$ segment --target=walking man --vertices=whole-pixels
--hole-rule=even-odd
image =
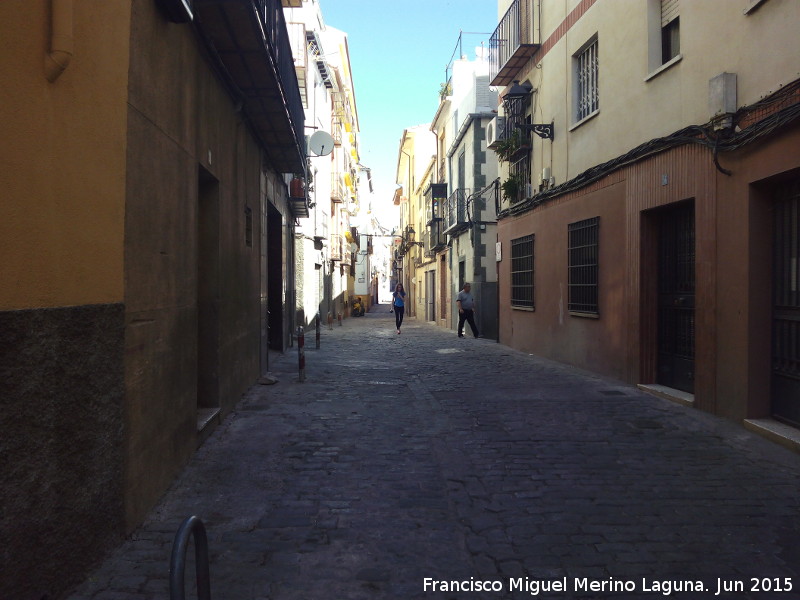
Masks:
[[[474,298],[470,292],[471,288],[470,283],[465,283],[462,290],[458,294],[456,303],[459,311],[458,337],[463,337],[463,330],[465,321],[468,322],[475,338],[479,338],[479,333],[474,318]]]

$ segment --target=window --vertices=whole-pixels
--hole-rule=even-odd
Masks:
[[[661,0],[661,63],[665,64],[680,54],[680,36],[679,0]]]
[[[507,158],[509,166],[508,173],[509,177],[504,183],[503,192],[512,204],[517,202],[529,196],[530,170],[532,154],[531,133],[517,126],[522,125],[529,125],[532,119],[528,114],[531,104],[532,94],[528,93],[524,98],[503,99],[506,114],[504,138],[510,145],[510,152]],[[530,83],[526,82],[522,87],[528,87]]]
[[[648,75],[644,81],[648,81],[679,63],[682,57],[680,43],[680,0],[647,0],[648,55]]]
[[[511,307],[534,310],[534,234],[511,240]]]
[[[568,311],[575,313],[594,315],[599,314],[598,307],[598,252],[599,230],[599,216],[574,223],[568,225]]]
[[[576,105],[575,118],[576,122],[584,120],[599,110],[598,73],[598,40],[597,37],[573,57],[575,72],[575,91]]]

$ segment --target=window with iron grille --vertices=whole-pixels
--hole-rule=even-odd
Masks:
[[[575,100],[576,104],[575,121],[578,122],[587,118],[599,110],[598,40],[596,38],[573,57],[575,73]]]
[[[534,234],[511,240],[511,307],[530,309],[535,308],[534,299]]]
[[[598,254],[599,232],[599,216],[574,223],[568,225],[568,310],[575,313],[592,314],[599,314],[598,305]]]

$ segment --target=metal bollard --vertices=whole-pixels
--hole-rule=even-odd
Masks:
[[[316,345],[316,349],[320,349],[320,315],[318,312],[316,315],[315,325]]]
[[[174,538],[170,562],[169,572],[170,600],[185,600],[185,584],[184,579],[187,549],[191,537],[194,536],[195,554],[195,565],[197,588],[197,596],[199,600],[211,600],[208,548],[207,534],[203,522],[196,516],[191,516],[182,523]]]
[[[305,365],[304,342],[304,330],[302,326],[298,326],[297,330],[298,348],[299,370],[299,382],[305,382]]]

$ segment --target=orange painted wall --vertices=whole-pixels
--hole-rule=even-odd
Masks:
[[[0,2],[0,139],[0,257],[0,310],[122,302],[123,294],[123,239],[130,6],[128,2],[74,2],[74,54],[68,67],[53,84],[44,77],[44,55],[49,48],[50,0]]]

